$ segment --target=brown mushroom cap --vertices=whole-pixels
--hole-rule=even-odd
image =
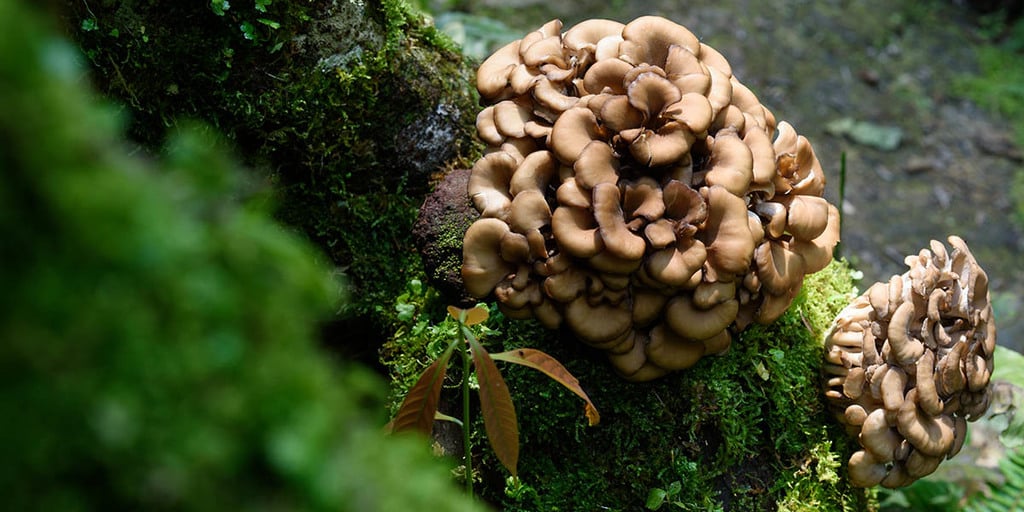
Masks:
[[[936,240],[918,254],[906,258],[910,270],[886,283],[876,283],[839,314],[826,340],[825,393],[837,418],[856,436],[865,451],[856,452],[849,461],[851,483],[858,486],[904,486],[934,471],[941,461],[956,454],[964,443],[967,422],[981,417],[990,399],[989,381],[995,332],[992,326],[986,276],[961,239],[950,236],[951,252]],[[973,385],[968,383],[968,373],[976,379]]]
[[[565,30],[556,19],[494,53],[478,70],[478,86],[485,106],[475,120],[485,155],[473,166],[468,193],[482,218],[466,233],[464,271],[467,288],[477,298],[495,297],[503,309],[518,318],[534,316],[547,326],[565,325],[582,341],[608,352],[615,368],[628,379],[646,380],[695,364],[703,356],[727,351],[734,331],[754,321],[768,324],[783,313],[798,292],[805,274],[825,267],[838,240],[838,211],[821,198],[825,177],[809,143],[760,104],[755,94],[735,77],[727,60],[687,29],[662,17],[646,16],[625,24],[607,20],[588,20]],[[988,365],[964,358],[970,373],[936,369],[936,393],[957,386],[969,388],[990,373]]]

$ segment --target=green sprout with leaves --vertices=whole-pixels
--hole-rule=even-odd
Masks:
[[[461,421],[456,420],[463,428],[465,483],[468,494],[473,492],[471,461],[472,446],[468,426],[470,422],[470,371],[474,369],[479,388],[480,407],[487,438],[498,459],[513,477],[517,477],[517,468],[519,453],[519,433],[515,410],[508,387],[494,360],[518,364],[538,370],[564,386],[586,402],[585,413],[591,427],[600,421],[599,413],[574,376],[558,361],[542,351],[524,348],[493,354],[487,352],[469,328],[488,319],[488,310],[480,305],[468,310],[449,306],[448,313],[458,322],[460,336],[456,337],[438,357],[424,371],[414,385],[410,388],[389,427],[392,432],[415,431],[431,436],[435,419],[455,420],[438,412],[441,391],[451,357],[457,350],[462,354],[463,366],[461,387],[463,400]]]

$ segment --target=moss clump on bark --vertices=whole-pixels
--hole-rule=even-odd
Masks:
[[[451,43],[402,0],[363,2],[354,0],[297,2],[285,1],[171,3],[148,0],[91,3],[66,0],[62,5],[68,31],[88,55],[100,90],[124,103],[130,112],[132,137],[152,149],[158,147],[166,128],[190,117],[199,117],[225,132],[249,164],[263,170],[281,195],[279,217],[305,231],[345,270],[356,288],[351,309],[360,314],[375,313],[375,306],[396,297],[420,264],[409,242],[410,228],[432,172],[474,151],[471,144],[476,101],[469,67]]]

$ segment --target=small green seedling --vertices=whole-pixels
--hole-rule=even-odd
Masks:
[[[516,478],[519,452],[519,433],[515,411],[508,388],[494,361],[498,360],[523,365],[542,372],[586,401],[585,412],[589,425],[596,425],[600,419],[599,413],[574,376],[558,361],[542,351],[525,348],[489,355],[468,327],[484,322],[488,317],[488,310],[480,305],[467,310],[449,306],[447,311],[458,323],[461,336],[452,341],[437,359],[429,365],[406,395],[395,417],[389,425],[392,432],[417,431],[430,436],[435,419],[449,419],[437,411],[441,391],[450,358],[457,349],[463,356],[462,390],[463,396],[463,417],[461,422],[457,421],[463,428],[466,491],[472,494],[471,445],[469,429],[470,372],[472,364],[479,385],[480,405],[487,438],[498,459],[512,476]]]

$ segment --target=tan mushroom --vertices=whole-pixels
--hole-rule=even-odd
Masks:
[[[761,105],[754,93],[736,78],[727,60],[687,29],[664,18],[646,16],[625,24],[607,20],[588,20],[565,30],[556,19],[501,49],[481,65],[477,80],[484,106],[477,118],[477,129],[487,148],[472,170],[468,192],[481,217],[466,234],[464,272],[470,293],[478,298],[495,297],[503,310],[518,318],[534,316],[546,326],[564,326],[580,340],[608,353],[613,365],[626,379],[647,380],[697,363],[701,357],[727,351],[734,332],[753,322],[767,323],[782,315],[799,291],[805,274],[827,266],[838,238],[838,211],[821,198],[825,176],[808,142]],[[990,367],[964,354],[960,381],[966,390],[990,374]],[[956,372],[936,367],[936,393],[958,385]],[[868,371],[857,371],[846,387],[855,393],[858,377],[870,385]],[[875,360],[890,356],[891,349],[878,348]],[[838,351],[830,356],[841,362],[852,358]],[[976,396],[965,407],[978,409]],[[971,299],[959,296],[952,302],[969,303]]]
[[[705,347],[701,342],[682,337],[677,334],[662,323],[650,330],[650,341],[645,348],[645,353],[648,360],[658,367],[671,371],[680,370],[691,367],[703,356]]]
[[[711,149],[710,169],[705,178],[706,183],[711,186],[721,186],[735,196],[741,197],[745,195],[753,178],[753,158],[751,150],[747,144],[741,139],[733,128],[727,128],[719,131],[714,138],[714,144]]]
[[[732,280],[735,275],[744,273],[748,267],[753,256],[754,244],[748,225],[746,204],[743,199],[734,195],[721,186],[712,186],[701,191],[706,191],[705,199],[708,205],[708,218],[704,233],[708,256],[708,260],[704,271],[711,273],[711,279],[727,281]]]
[[[599,140],[593,140],[586,144],[578,154],[578,158],[573,164],[575,183],[586,189],[592,189],[599,184],[604,183],[615,185],[619,178],[618,170],[619,162],[615,159],[612,147],[603,141]]]
[[[905,486],[934,471],[941,461],[958,453],[966,437],[967,423],[981,417],[990,401],[989,381],[992,358],[988,348],[994,343],[995,331],[990,328],[991,306],[988,301],[987,278],[961,239],[950,236],[951,252],[935,240],[917,255],[907,257],[908,271],[885,282],[874,284],[838,316],[826,340],[825,393],[837,418],[855,435],[866,452],[856,452],[849,462],[851,482],[859,486],[883,485],[889,487]],[[890,458],[891,447],[899,446]],[[973,300],[957,300],[970,296]]]
[[[582,258],[589,258],[594,256],[604,249],[605,245],[599,233],[599,227],[593,215],[587,209],[562,206],[553,211],[551,224],[554,238],[559,249],[571,255]]]
[[[520,41],[516,40],[506,45],[497,51],[482,63],[477,72],[476,86],[482,97],[492,100],[499,97],[505,92],[511,72],[519,65],[519,51]]]
[[[596,117],[591,109],[576,107],[568,110],[561,114],[553,125],[550,140],[550,146],[555,155],[564,163],[571,165],[580,155],[583,150],[590,142],[599,138],[600,132]]]
[[[462,276],[467,290],[470,294],[483,297],[490,294],[493,289],[513,271],[515,267],[501,258],[501,242],[504,235],[510,232],[508,224],[498,219],[484,218],[473,223],[467,231],[464,239]]]

